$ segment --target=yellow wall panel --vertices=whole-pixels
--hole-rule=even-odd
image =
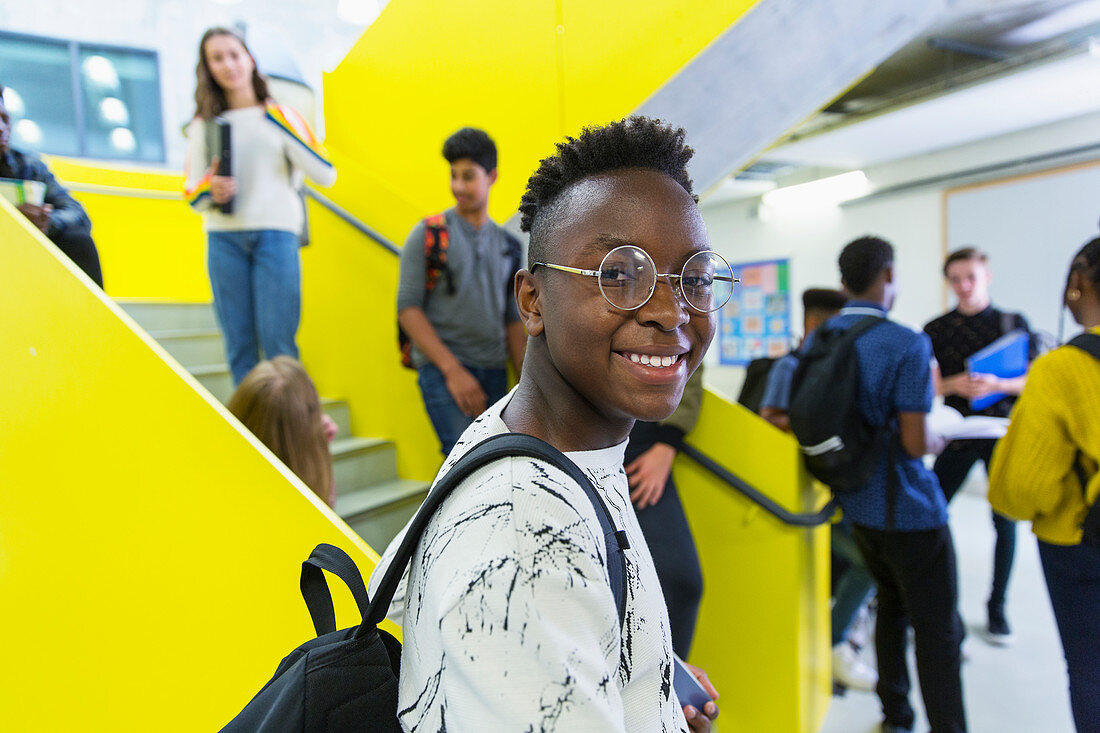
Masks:
[[[64,184],[73,187],[71,193],[85,208],[92,222],[92,235],[99,253],[106,291],[113,297],[180,302],[210,302],[212,297],[205,265],[206,246],[200,218],[182,199],[183,178],[180,172],[148,168],[135,168],[61,158],[49,158],[51,172]]]
[[[386,437],[397,442],[398,473],[405,478],[432,480],[442,460],[439,444],[429,422],[416,383],[416,373],[400,366],[397,343],[396,308],[397,258],[315,203],[310,204],[312,244],[303,250],[303,318],[299,338],[302,360],[324,396],[344,398],[351,404],[352,431],[357,435]]]
[[[683,455],[675,463],[675,478],[696,542],[704,574],[704,593],[690,661],[706,669],[719,692],[722,731],[817,731],[827,709],[830,694],[828,594],[828,528],[802,529],[782,524]],[[707,390],[698,422],[687,441],[792,512],[814,512],[827,497],[812,487],[802,467],[795,441],[740,406],[729,402]]]
[[[514,214],[530,173],[566,134],[577,134],[585,124],[602,123],[628,115],[755,3],[748,0],[671,3],[664,0],[581,2],[574,0],[482,0],[476,3],[439,3],[432,0],[393,0],[325,83],[326,130],[330,142],[375,174],[382,186],[398,191],[414,205],[415,215],[383,206],[387,196],[346,196],[339,182],[333,195],[341,204],[399,243],[418,218],[450,206],[447,163],[439,156],[445,136],[466,124],[485,128],[498,145],[500,177],[490,201],[490,215],[499,222]]]
[[[210,730],[218,728],[260,688],[283,654],[312,635],[312,627],[296,586],[301,562],[316,543],[326,541],[345,548],[367,573],[378,557],[151,341],[134,329],[130,320],[6,202],[0,204],[0,311],[6,315],[0,341],[0,449],[0,644],[9,663],[0,667],[0,730]],[[344,626],[358,620],[349,593],[337,593],[338,617]]]
[[[755,4],[757,0],[735,0],[680,3],[655,0],[644,2],[591,2],[584,0],[559,0],[561,11],[561,59],[563,133],[571,134],[589,124],[601,124],[630,114]],[[699,100],[700,105],[706,105],[708,100]]]

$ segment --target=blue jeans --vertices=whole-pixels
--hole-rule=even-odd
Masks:
[[[1060,546],[1038,541],[1043,570],[1067,665],[1071,706],[1078,733],[1100,733],[1100,547],[1086,545]]]
[[[258,362],[260,348],[267,359],[282,355],[299,358],[295,337],[300,320],[301,280],[297,235],[287,230],[208,232],[208,269],[214,297],[215,312],[225,338],[227,357],[235,385],[239,383]]]
[[[463,432],[475,419],[465,415],[457,405],[446,386],[446,381],[439,369],[429,362],[418,368],[418,383],[428,414],[441,445],[442,454],[447,457]],[[505,396],[507,390],[507,373],[505,368],[482,368],[463,365],[479,383],[486,395],[486,405],[490,406]]]

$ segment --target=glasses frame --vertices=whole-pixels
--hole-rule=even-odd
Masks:
[[[635,311],[645,306],[651,299],[655,291],[657,282],[663,278],[667,279],[674,293],[683,303],[693,310],[700,313],[712,313],[721,309],[732,297],[732,285],[740,282],[739,278],[733,276],[732,268],[722,255],[712,250],[702,250],[692,255],[685,263],[680,274],[670,273],[659,273],[653,260],[645,250],[634,245],[621,245],[609,251],[601,261],[600,268],[595,270],[579,268],[539,261],[532,264],[532,270],[539,266],[588,277],[595,277],[602,296],[607,303],[616,309],[629,312]],[[600,279],[604,264],[614,253],[624,249],[631,249],[641,252],[656,274],[648,293],[639,305],[629,308],[618,305],[609,298]],[[718,257],[729,269],[731,274],[728,278],[723,275],[716,276],[716,280],[728,280],[731,284],[730,295],[720,304],[709,310],[700,309],[689,301],[683,293],[682,280],[689,263],[699,254],[706,254]]]

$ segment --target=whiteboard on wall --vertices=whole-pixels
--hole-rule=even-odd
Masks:
[[[994,277],[991,292],[993,303],[1004,309],[1022,312],[1035,328],[1057,336],[1063,291],[1070,260],[1083,244],[1100,233],[1100,166],[1099,162],[971,187],[945,191],[947,251],[967,246],[976,246],[988,253]],[[1079,330],[1067,313],[1065,330],[1067,338]]]

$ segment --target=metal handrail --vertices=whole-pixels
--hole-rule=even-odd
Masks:
[[[359,231],[393,254],[399,256],[402,250],[392,242],[331,200],[317,191],[307,186],[302,188],[304,194]]]
[[[800,527],[815,527],[830,522],[837,509],[836,498],[832,499],[814,514],[796,513],[789,511],[691,445],[685,443],[680,446],[680,451],[692,459],[709,472],[785,524]]]
[[[330,199],[312,188],[305,186],[301,189],[305,195],[312,199],[351,226],[396,256],[400,255],[401,249],[389,240]],[[181,192],[158,191],[128,187],[80,183],[66,183],[68,190],[86,193],[156,200],[183,200]]]

